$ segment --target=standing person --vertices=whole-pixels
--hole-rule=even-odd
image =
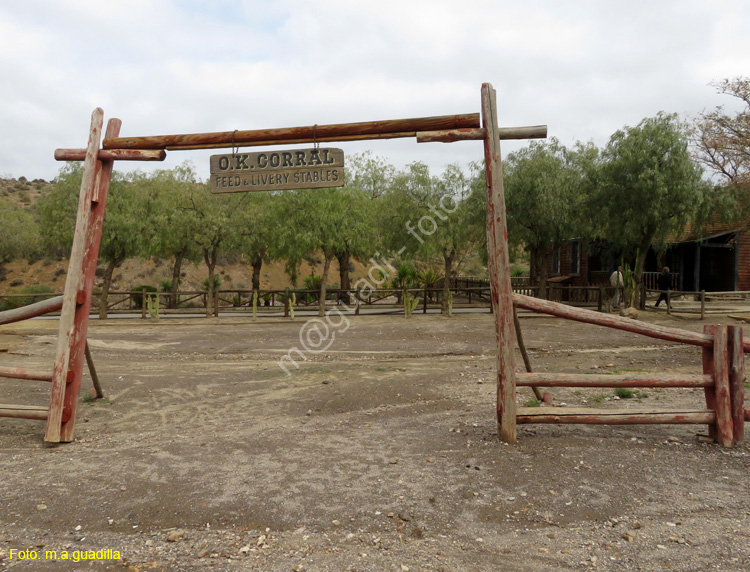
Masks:
[[[612,301],[612,308],[617,309],[620,303],[622,295],[622,291],[624,286],[623,270],[623,266],[618,266],[618,268],[611,274],[610,279],[610,283],[614,290],[614,295]]]
[[[660,290],[660,293],[656,303],[655,302],[655,307],[658,307],[661,301],[664,300],[669,306],[668,295],[668,291],[671,290],[671,278],[670,269],[665,266],[662,271],[657,280],[658,289]]]

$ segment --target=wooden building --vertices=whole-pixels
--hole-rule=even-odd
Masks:
[[[647,255],[644,270],[648,288],[656,289],[656,277],[663,266],[668,266],[673,274],[673,288],[677,290],[717,292],[724,291],[750,291],[750,220],[737,222],[708,224],[699,230],[691,226],[681,234],[671,239],[664,254],[658,255],[652,248]],[[608,284],[610,275],[619,264],[620,257],[590,247],[586,240],[577,239],[567,242],[554,252],[548,267],[549,281],[562,284],[580,286]]]

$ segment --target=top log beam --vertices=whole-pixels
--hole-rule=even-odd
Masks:
[[[485,136],[485,130],[482,128],[470,129],[456,129],[436,131],[427,131],[416,133],[417,143],[436,142],[443,142],[445,143],[466,140],[483,140]],[[547,138],[547,125],[539,125],[537,126],[513,127],[499,127],[496,131],[499,140],[537,139],[538,138]]]
[[[417,132],[480,127],[479,113],[442,116],[337,124],[307,126],[303,127],[234,131],[194,134],[136,137],[126,137],[104,138],[103,149],[180,149],[187,148],[196,149],[203,148],[208,149],[226,145],[242,146],[254,143],[266,144],[270,141],[303,143],[330,140],[334,138],[352,136],[366,136],[402,133],[413,134]]]
[[[162,150],[117,149],[110,149],[108,150],[100,149],[97,156],[98,160],[103,161],[118,160],[141,161],[164,161],[166,157],[166,151]],[[85,161],[86,149],[57,149],[54,153],[55,160],[60,161]]]
[[[513,302],[516,307],[556,316],[567,319],[616,329],[638,334],[657,339],[705,347],[713,347],[713,336],[676,328],[672,328],[645,323],[628,318],[608,315],[590,310],[568,306],[558,303],[517,294],[513,294]]]

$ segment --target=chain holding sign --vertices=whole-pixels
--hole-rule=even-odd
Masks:
[[[344,186],[344,153],[342,149],[332,148],[312,148],[269,152],[239,153],[210,156],[210,189],[214,193],[308,189]]]

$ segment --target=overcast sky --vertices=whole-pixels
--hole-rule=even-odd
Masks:
[[[98,105],[108,117],[122,118],[122,136],[155,135],[295,126],[479,112],[481,83],[490,81],[497,90],[500,126],[548,124],[550,133],[567,145],[581,139],[604,145],[613,131],[664,110],[688,117],[723,103],[732,108],[732,98],[718,95],[709,82],[750,74],[750,1],[635,0],[397,1],[84,0],[0,0],[0,177],[53,178],[61,165],[52,159],[55,147],[85,147],[91,111]],[[452,161],[463,165],[482,158],[481,142],[417,144],[413,139],[338,144],[347,154],[369,149],[400,167],[412,161],[425,161],[436,173]],[[208,178],[210,152],[170,152],[166,168],[191,159],[202,179]],[[119,163],[119,169],[144,168],[145,164]],[[503,143],[504,154],[520,144]]]

